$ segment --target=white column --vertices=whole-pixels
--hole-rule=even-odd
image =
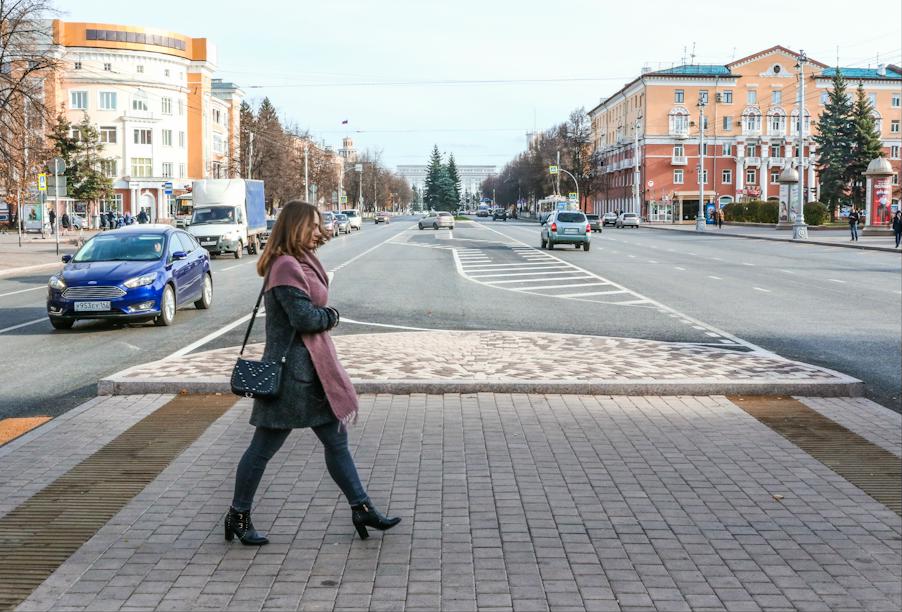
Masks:
[[[766,145],[763,141],[761,147],[762,151],[761,152],[762,156],[760,157],[761,165],[759,168],[762,172],[761,181],[761,193],[759,197],[760,201],[766,201],[768,196],[768,190],[770,170],[769,165],[770,148],[769,141]]]
[[[808,201],[819,201],[819,184],[816,184],[815,167],[815,161],[814,152],[815,146],[810,142],[808,146],[809,151],[808,160],[809,165],[807,171],[807,190],[809,194]]]
[[[745,175],[744,158],[743,156],[737,155],[736,166],[736,174],[735,181],[736,189],[735,200],[739,200],[741,192],[744,188]],[[741,150],[738,146],[737,148],[737,154]]]

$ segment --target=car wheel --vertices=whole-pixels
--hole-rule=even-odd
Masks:
[[[200,310],[207,309],[212,305],[212,291],[213,289],[212,278],[210,274],[206,272],[204,279],[204,284],[201,298],[194,302],[195,308]]]
[[[579,243],[575,243],[574,246],[578,251],[580,249],[580,245]]]
[[[434,230],[438,230],[439,228],[438,224],[434,222],[433,227]]]
[[[422,224],[421,223],[419,224],[418,225],[419,230],[423,230],[424,228]]]
[[[74,320],[68,320],[62,319],[50,318],[50,322],[54,329],[61,330],[67,330],[71,329],[74,324]]]
[[[162,294],[161,303],[160,314],[154,319],[154,323],[158,326],[169,326],[173,324],[176,307],[174,293],[171,285],[166,285]]]
[[[234,258],[236,259],[240,259],[243,255],[244,245],[242,241],[239,241],[237,249],[234,254]]]
[[[590,250],[590,244],[589,242],[585,242],[584,244],[583,242],[583,250],[587,252],[588,251]]]
[[[547,247],[549,250],[553,250],[554,248],[554,244],[551,240],[550,237],[547,243]]]

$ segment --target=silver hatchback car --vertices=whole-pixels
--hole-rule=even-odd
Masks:
[[[587,252],[590,248],[592,229],[585,214],[579,211],[553,211],[541,227],[541,247],[551,249],[558,244],[573,244],[577,249],[581,246]]]
[[[620,214],[615,225],[615,226],[620,228],[631,227],[638,228],[640,223],[640,219],[638,214],[633,212],[625,212]]]
[[[429,227],[435,230],[437,230],[441,228],[454,229],[454,216],[449,212],[441,211],[431,213],[418,221],[418,226],[420,230]]]

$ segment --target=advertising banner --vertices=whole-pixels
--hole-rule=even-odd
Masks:
[[[892,212],[891,209],[891,194],[892,190],[891,177],[887,176],[877,176],[871,178],[872,182],[872,188],[871,192],[872,198],[870,208],[871,217],[870,222],[871,225],[887,225],[891,223]]]

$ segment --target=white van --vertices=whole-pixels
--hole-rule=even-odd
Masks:
[[[339,212],[347,216],[350,222],[350,226],[352,229],[361,230],[362,228],[362,218],[358,210],[350,209],[352,210],[343,210]]]

